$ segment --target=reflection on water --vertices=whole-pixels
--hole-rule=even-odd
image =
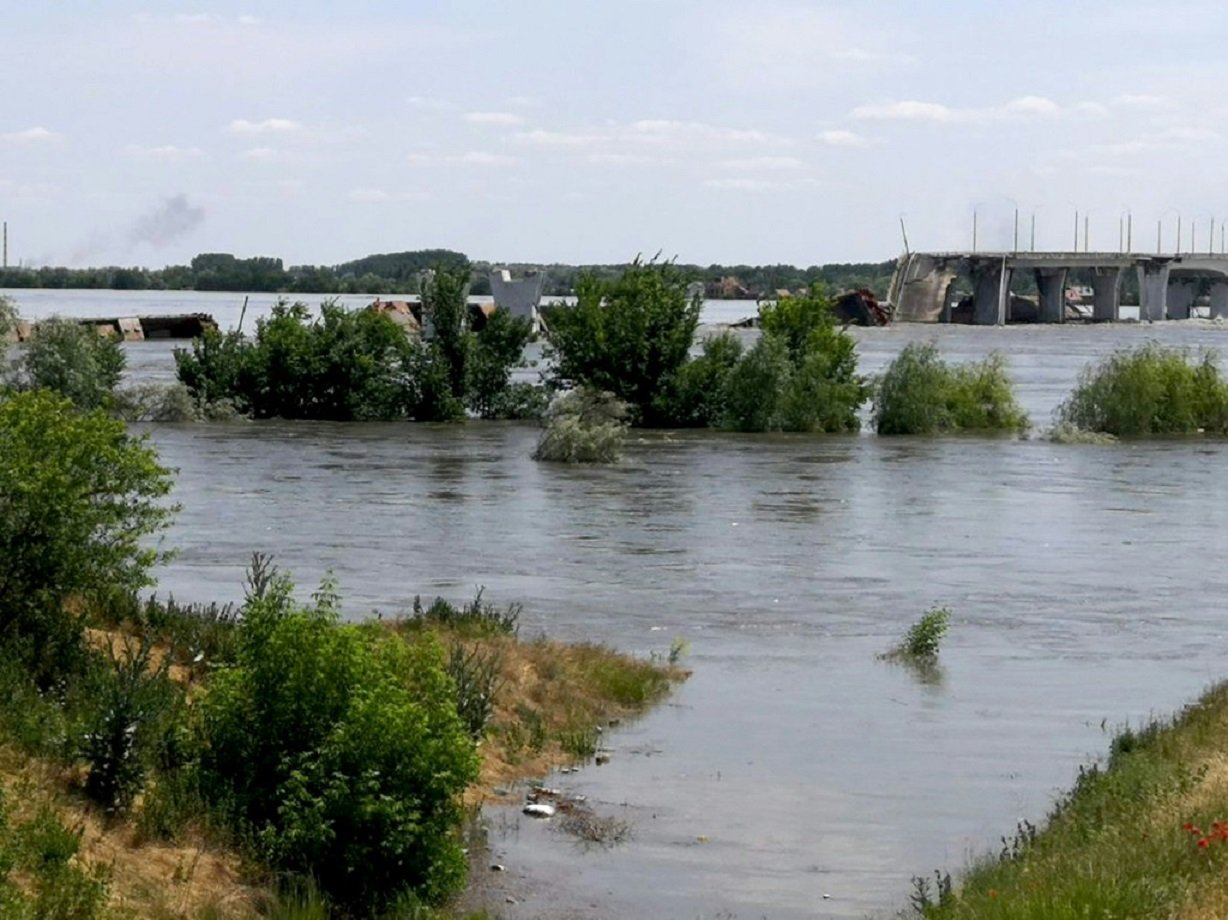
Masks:
[[[632,822],[633,842],[613,850],[580,851],[549,827],[504,812],[492,818],[495,856],[510,869],[495,884],[493,909],[507,917],[856,917],[901,906],[913,875],[957,865],[995,845],[1023,817],[1037,819],[1086,757],[1105,751],[1108,726],[1173,710],[1222,673],[1228,576],[1219,559],[1228,507],[1225,442],[1198,440],[1097,446],[989,438],[909,439],[648,433],[633,440],[621,467],[588,469],[536,464],[528,458],[537,434],[531,427],[265,423],[151,427],[163,460],[179,469],[177,497],[185,506],[169,539],[182,553],[162,574],[160,590],[195,599],[237,600],[250,551],[268,551],[295,573],[305,594],[331,568],[353,616],[403,611],[418,592],[464,599],[480,584],[492,602],[523,601],[522,632],[606,643],[640,654],[665,651],[676,635],[688,639],[693,676],[664,707],[611,735],[611,764],[550,780],[588,798],[594,809]],[[1010,329],[906,328],[858,331],[865,370],[879,370],[907,342],[936,333],[945,353],[961,359],[1004,349],[1027,410],[1043,425],[1088,359],[1153,336],[1191,346],[1223,344],[1225,331],[1207,322],[1155,326]],[[876,658],[935,603],[954,612],[938,675],[925,678]],[[170,345],[150,343],[128,348],[137,375],[170,377]]]

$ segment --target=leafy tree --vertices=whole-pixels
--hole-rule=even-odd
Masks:
[[[432,346],[438,351],[447,368],[451,397],[462,401],[465,395],[466,371],[472,344],[468,314],[467,294],[469,267],[449,267],[440,265],[430,272],[423,284],[422,299],[423,311],[430,324]]]
[[[526,318],[513,316],[507,309],[496,309],[488,318],[485,326],[475,334],[466,369],[468,379],[466,387],[469,407],[483,418],[508,417],[511,413],[507,398],[512,368],[520,361],[531,334],[531,322]]]
[[[664,393],[657,399],[655,413],[670,424],[682,427],[711,427],[719,425],[725,418],[729,393],[727,381],[744,353],[741,341],[730,331],[704,339],[702,354],[684,364],[674,376]]]
[[[10,379],[18,389],[49,389],[67,397],[80,408],[91,409],[107,405],[120,378],[125,364],[125,356],[118,338],[110,334],[101,334],[93,328],[67,319],[48,319],[36,325],[22,355],[10,372]]]
[[[80,619],[68,602],[95,599],[115,590],[132,591],[149,584],[149,569],[168,554],[149,545],[149,538],[165,527],[174,509],[163,502],[171,487],[171,473],[157,463],[155,451],[142,440],[129,436],[123,423],[98,410],[83,413],[66,398],[43,390],[18,393],[0,403],[0,640],[16,649],[43,684],[82,662],[83,640]]]
[[[334,901],[369,912],[386,906],[406,889],[429,900],[438,901],[462,885],[466,865],[455,831],[461,815],[459,793],[478,775],[476,749],[456,711],[453,686],[446,675],[442,648],[428,635],[419,636],[412,645],[376,625],[341,626],[333,592],[327,585],[311,608],[294,605],[289,580],[275,575],[245,604],[237,665],[217,674],[199,703],[201,743],[200,787],[207,802],[227,815],[236,828],[248,831],[266,859],[279,868],[314,877]]]
[[[778,430],[812,432],[856,431],[861,426],[857,412],[869,392],[866,383],[857,373],[856,341],[833,318],[830,299],[817,287],[804,296],[782,298],[760,305],[761,339],[730,373],[727,382],[725,426],[746,431]]]
[[[652,425],[660,422],[655,403],[688,358],[703,301],[697,296],[688,296],[688,277],[671,262],[642,261],[638,258],[614,280],[602,280],[593,275],[583,275],[577,283],[575,306],[550,308],[547,315],[551,349],[555,358],[554,381],[563,386],[583,385],[611,393],[630,404],[639,424]]]

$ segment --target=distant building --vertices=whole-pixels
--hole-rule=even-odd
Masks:
[[[529,272],[523,279],[513,280],[508,269],[500,269],[490,272],[489,279],[494,302],[496,307],[508,310],[513,316],[529,318],[534,334],[539,333],[541,324],[538,308],[544,286],[545,276],[538,272]]]

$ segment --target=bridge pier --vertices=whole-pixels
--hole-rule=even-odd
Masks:
[[[1006,310],[1012,271],[1003,260],[987,262],[974,268],[975,284],[973,312],[975,325],[1003,325],[1006,321]]]
[[[1160,263],[1150,261],[1140,264],[1137,268],[1140,292],[1140,321],[1161,322],[1167,318],[1167,294],[1170,266],[1167,262]]]
[[[1099,322],[1116,322],[1119,318],[1120,296],[1120,285],[1124,269],[1119,267],[1092,267],[1093,307],[1093,320]]]
[[[1228,280],[1218,280],[1212,283],[1210,291],[1210,315],[1211,319],[1228,318]]]
[[[1065,321],[1065,291],[1068,268],[1038,268],[1033,271],[1039,294],[1039,321],[1043,323],[1060,323]]]
[[[1190,317],[1195,297],[1195,286],[1190,280],[1170,280],[1167,287],[1167,317],[1171,319],[1186,319]]]

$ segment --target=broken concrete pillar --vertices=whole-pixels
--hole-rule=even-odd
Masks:
[[[1060,323],[1065,321],[1065,291],[1068,268],[1038,268],[1033,271],[1039,294],[1039,323]]]
[[[1093,305],[1093,321],[1116,322],[1119,318],[1120,296],[1120,285],[1124,269],[1117,267],[1097,267],[1092,269]]]
[[[1007,268],[1004,260],[987,260],[973,266],[973,273],[975,279],[973,321],[975,325],[1004,325],[1006,320],[1006,310],[1010,284],[1011,269]]]
[[[1217,280],[1212,283],[1210,290],[1210,315],[1211,319],[1228,318],[1228,280]]]
[[[1167,297],[1170,266],[1168,262],[1148,260],[1139,264],[1138,271],[1140,294],[1140,320],[1155,322],[1167,319]]]
[[[1189,319],[1195,296],[1195,287],[1193,281],[1183,280],[1170,280],[1167,286],[1166,298],[1167,306],[1167,317],[1171,319]]]
[[[899,261],[890,290],[890,297],[896,321],[909,322],[936,322],[944,318],[945,300],[952,282],[958,274],[958,262],[931,256],[913,254]]]

